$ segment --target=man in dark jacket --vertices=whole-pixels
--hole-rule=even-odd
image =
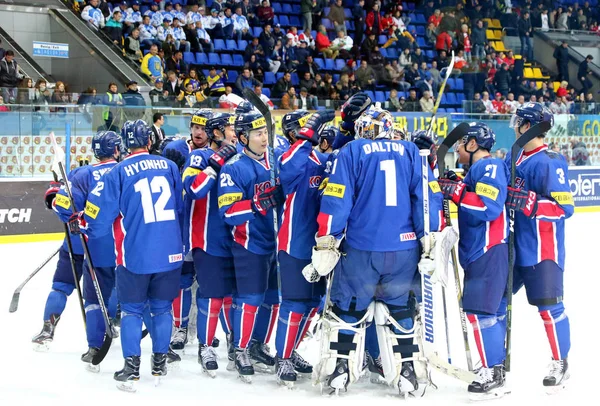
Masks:
[[[137,82],[132,80],[126,83],[127,91],[122,94],[123,100],[126,106],[145,106],[146,104],[144,99],[142,95],[138,92]]]
[[[16,101],[17,93],[17,88],[19,81],[23,76],[19,72],[18,65],[14,58],[14,54],[12,50],[8,50],[0,62],[0,86],[2,89],[2,93],[5,103],[13,103]]]
[[[481,60],[485,58],[485,46],[487,42],[486,33],[486,29],[482,20],[478,20],[476,24],[472,29],[471,36],[470,38],[474,48],[474,52],[473,53],[474,57]]]
[[[501,93],[505,98],[508,94],[511,81],[511,77],[507,63],[503,63],[500,70],[497,71],[494,77],[494,84],[496,91]]]
[[[587,55],[584,61],[583,60],[579,66],[578,73],[578,78],[583,87],[582,93],[587,94],[592,87],[593,87],[593,83],[591,81],[588,76],[591,72],[589,69],[588,65],[593,59],[593,55]]]
[[[533,56],[532,39],[531,41],[532,33],[532,27],[529,12],[526,11],[518,21],[518,32],[521,44],[521,54],[527,57],[529,61],[533,60]]]
[[[364,0],[359,0],[354,6],[352,10],[352,15],[355,27],[354,46],[357,50],[362,42],[364,33],[365,21],[366,14],[364,8]]]
[[[291,72],[286,72],[283,77],[280,78],[273,87],[271,93],[272,98],[276,99],[280,99],[283,95],[287,93],[290,88],[292,87],[291,82]]]
[[[569,78],[568,65],[569,58],[568,43],[564,40],[561,45],[555,49],[553,56],[556,59],[558,72],[557,81],[565,81],[569,82]]]

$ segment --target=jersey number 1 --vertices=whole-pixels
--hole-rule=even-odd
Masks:
[[[395,160],[385,160],[380,162],[380,170],[384,171],[385,185],[385,192],[386,206],[397,206],[397,198],[396,177]]]
[[[175,214],[173,209],[164,209],[171,197],[171,191],[167,179],[163,176],[154,176],[150,183],[147,178],[139,179],[134,185],[135,191],[141,193],[141,200],[144,217],[144,221],[146,224],[155,222],[175,220]],[[152,194],[161,193],[155,204],[153,203]]]

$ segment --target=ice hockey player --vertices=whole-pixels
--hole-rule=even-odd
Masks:
[[[363,367],[365,333],[367,322],[374,318],[377,325],[377,336],[385,339],[386,345],[380,347],[387,383],[397,387],[402,395],[415,391],[418,385],[412,360],[413,353],[418,351],[412,341],[415,335],[413,322],[414,308],[409,305],[409,292],[416,273],[420,255],[419,240],[424,236],[421,160],[418,148],[412,143],[404,141],[393,141],[392,114],[372,105],[356,122],[356,135],[361,138],[346,145],[338,154],[322,198],[318,222],[318,230],[310,266],[302,270],[308,281],[317,279],[315,272],[322,276],[327,275],[335,268],[330,296],[333,307],[325,311],[321,356],[314,375],[318,382],[338,392],[357,380]],[[428,187],[430,201],[434,202],[433,192],[440,187],[433,180]],[[430,215],[431,230],[438,230],[437,215]],[[377,216],[367,216],[363,213],[377,213]]]
[[[310,115],[309,111],[303,110],[296,110],[282,116],[281,127],[283,136],[277,136],[277,144],[275,148],[276,156],[280,156],[290,148],[297,140],[297,134],[306,123]]]
[[[224,302],[231,297],[235,288],[233,259],[231,254],[232,237],[230,228],[219,215],[217,189],[217,180],[221,167],[231,158],[237,154],[236,144],[237,140],[234,130],[235,115],[227,113],[217,113],[207,120],[206,129],[210,148],[191,151],[183,173],[184,201],[184,243],[187,249],[192,251],[196,273],[196,278],[199,282],[196,297],[197,309],[197,330],[199,345],[198,360],[205,372],[214,377],[218,368],[217,355],[212,345],[219,317],[222,311],[225,316],[224,329],[229,333],[229,309],[232,305]]]
[[[285,198],[282,217],[278,235],[278,254],[279,258],[282,301],[278,320],[276,340],[277,360],[277,379],[281,383],[291,387],[297,378],[297,373],[312,373],[312,367],[295,350],[308,330],[311,320],[315,315],[325,289],[325,279],[310,284],[302,277],[302,269],[310,263],[312,245],[317,228],[317,216],[319,209],[319,187],[323,178],[328,156],[312,149],[320,143],[320,135],[324,130],[326,124],[335,118],[335,111],[327,110],[312,115],[299,131],[293,130],[295,142],[288,151],[281,156],[277,163],[279,175]],[[293,114],[284,115],[284,120]]]
[[[188,330],[189,316],[192,303],[192,287],[194,280],[195,272],[191,255],[186,255],[182,268],[180,292],[173,302],[174,328],[171,343],[171,349],[178,351],[183,350],[188,341]],[[182,169],[191,151],[209,148],[209,142],[205,127],[208,119],[213,115],[212,109],[201,109],[194,112],[190,121],[190,139],[186,140],[184,139],[173,141],[167,144],[163,151],[163,156],[175,162],[180,169]]]
[[[167,373],[167,356],[172,327],[171,305],[178,292],[183,258],[180,222],[182,188],[180,171],[172,161],[147,153],[151,143],[149,127],[141,120],[137,120],[123,129],[125,145],[131,153],[102,178],[102,185],[89,195],[84,214],[70,220],[72,228],[76,222],[92,238],[98,238],[112,233],[115,239],[117,292],[122,309],[121,332],[121,345],[125,360],[123,369],[113,374],[120,390],[135,391],[134,382],[139,380],[142,328],[142,320],[145,304],[149,302],[152,319],[152,345],[151,372],[157,379]]]
[[[335,140],[339,135],[339,129],[332,125],[327,125],[322,131],[319,139],[319,143],[316,148],[317,152],[320,152],[324,154],[329,154],[333,152],[333,148],[332,147]]]
[[[101,180],[103,176],[115,166],[120,154],[121,137],[113,131],[100,131],[92,138],[92,147],[95,157],[100,163],[79,167],[72,171],[70,176],[71,188],[75,206],[79,211],[85,207],[89,193],[95,193],[103,187]],[[91,277],[87,262],[83,263],[83,298],[85,302],[86,326],[86,332],[88,343],[88,351],[82,355],[82,361],[88,364],[87,368],[91,371],[98,372],[100,367],[91,364],[92,359],[97,353],[102,344],[106,328],[99,302]],[[88,245],[97,280],[104,302],[107,307],[115,284],[115,265],[114,242],[112,235],[106,235],[99,238],[88,238]],[[57,195],[54,202],[54,208],[63,221],[67,222],[73,213],[70,200],[63,187]]]
[[[537,307],[544,324],[552,355],[552,360],[549,373],[543,380],[543,384],[551,393],[563,386],[569,377],[568,362],[568,355],[570,348],[570,326],[563,302],[563,283],[565,259],[565,220],[574,214],[574,203],[569,183],[568,167],[565,158],[560,154],[549,150],[542,134],[525,145],[523,149],[516,158],[516,186],[508,189],[507,204],[509,209],[515,210],[515,244],[514,293],[524,284],[529,304]],[[511,120],[511,124],[518,138],[533,126],[544,121],[554,124],[552,112],[540,103],[528,103],[516,110]],[[509,155],[506,162],[510,162]]]
[[[72,257],[77,275],[78,279],[81,279],[84,254],[80,239],[77,235],[70,234],[65,236],[64,242],[59,252],[59,257],[56,269],[53,278],[52,289],[48,296],[44,309],[43,322],[43,327],[40,333],[32,338],[33,348],[38,351],[47,351],[54,337],[56,326],[65,308],[67,300],[75,288],[75,283],[71,266],[70,258]],[[46,207],[51,210],[55,210],[55,198],[63,186],[62,182],[51,182],[45,194],[44,199]],[[69,252],[67,238],[69,238],[71,243],[73,252]],[[75,172],[71,172],[69,178],[72,178]],[[68,220],[60,219],[65,222],[68,221]]]
[[[474,400],[502,397],[506,393],[504,363],[505,354],[504,341],[506,330],[506,302],[503,298],[505,292],[508,273],[508,249],[507,245],[508,229],[507,212],[505,208],[506,192],[510,174],[503,160],[491,156],[490,152],[495,143],[495,134],[485,123],[471,123],[468,131],[456,148],[459,164],[469,164],[470,170],[462,182],[453,171],[448,171],[438,181],[445,199],[453,201],[458,206],[458,222],[460,234],[459,245],[459,261],[465,273],[463,301],[463,307],[473,328],[475,340],[482,364],[478,372],[477,380],[468,386],[469,395]]]
[[[273,185],[271,178],[273,169],[268,146],[268,136],[265,118],[259,113],[251,112],[237,116],[235,124],[235,131],[240,142],[244,147],[244,151],[228,161],[220,171],[218,193],[219,212],[226,223],[233,227],[233,237],[232,252],[234,260],[236,284],[237,291],[234,296],[233,326],[235,353],[235,366],[242,380],[249,383],[254,372],[254,367],[250,360],[249,345],[255,329],[259,329],[256,325],[257,314],[262,303],[269,303],[265,297],[270,280],[274,277],[276,282],[275,237],[273,210],[283,203],[283,194],[280,186]],[[253,360],[260,363],[259,367],[272,367],[275,363],[274,357],[268,354],[264,341],[269,334],[265,334],[263,341],[256,340],[252,342]]]

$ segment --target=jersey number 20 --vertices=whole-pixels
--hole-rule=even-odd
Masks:
[[[145,178],[138,180],[134,185],[135,191],[141,193],[141,200],[144,217],[144,221],[146,224],[155,222],[175,220],[175,214],[173,209],[164,209],[171,197],[171,191],[167,179],[163,176],[154,176],[150,182]],[[160,192],[160,195],[155,203],[153,203],[152,194],[155,194]]]

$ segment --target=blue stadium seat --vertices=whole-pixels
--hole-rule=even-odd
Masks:
[[[221,61],[222,65],[227,66],[235,66],[231,54],[221,54]]]
[[[457,104],[461,105],[461,106],[463,105],[463,101],[465,101],[465,97],[464,93],[457,93],[456,96],[457,100]]]
[[[345,66],[345,61],[341,59],[336,59],[335,62],[336,69],[337,71],[341,71]]]
[[[426,43],[424,38],[422,37],[417,37],[416,39],[417,45],[418,47],[423,48],[427,47],[427,43]]]
[[[423,36],[427,33],[426,32],[425,26],[419,25],[417,26],[416,27],[416,32],[418,36]]]
[[[323,59],[321,58],[314,58],[314,62],[317,64],[320,69],[324,69],[325,67],[325,63]]]
[[[276,81],[275,76],[272,72],[265,72],[264,77],[264,84],[267,85],[271,85],[275,84]]]
[[[196,60],[193,53],[191,52],[184,52],[183,59],[186,64],[190,65],[194,65],[196,64]]]
[[[290,22],[291,26],[299,27],[303,26],[302,25],[298,16],[292,15],[290,18]]]
[[[282,9],[282,13],[290,15],[294,13],[292,8],[291,4],[283,4]]]
[[[262,90],[262,94],[266,95],[264,96],[270,97],[271,93],[270,89],[268,88],[263,88]]]
[[[259,37],[263,30],[261,27],[254,27],[253,29],[253,33],[254,37]]]
[[[464,108],[460,107],[462,108],[457,108],[456,111],[457,109],[457,113],[464,113]]]
[[[446,109],[444,108],[440,108],[442,107],[438,108],[438,112],[443,113],[447,112],[446,111]]]
[[[447,105],[448,103],[447,99],[447,95],[445,92],[442,96],[441,103],[439,104],[443,105]]]
[[[455,86],[455,90],[460,91],[464,90],[464,80],[461,78],[456,78],[455,82],[456,88]]]
[[[446,101],[448,105],[458,105],[456,97],[454,93],[447,93],[446,95],[445,93],[446,99]]]
[[[390,91],[386,91],[385,94],[385,100],[387,101],[389,99],[391,91],[390,93]]]
[[[446,111],[448,113],[456,113],[456,109],[454,108],[447,108]]]
[[[416,32],[416,27],[413,25],[409,25],[407,28],[407,29],[410,33],[415,32]]]
[[[325,60],[325,65],[324,69],[327,71],[336,71],[335,62],[333,59],[328,58],[326,59]]]
[[[354,21],[349,21],[347,20],[346,22],[347,30],[351,31],[355,31],[355,25]]]
[[[372,100],[376,100],[375,97],[375,95],[373,91],[367,90],[369,91],[365,91],[365,92],[371,99]]]
[[[222,39],[214,39],[213,43],[215,52],[216,51],[223,51],[226,49],[224,40]]]
[[[208,63],[212,65],[220,65],[222,64],[221,61],[219,54],[215,53],[209,53],[208,56]]]
[[[274,13],[279,14],[283,13],[282,12],[282,8],[281,4],[277,3],[272,3],[272,7],[274,11]]]
[[[350,8],[344,8],[344,12],[346,19],[352,19],[352,13]]]
[[[423,25],[427,23],[426,19],[425,18],[424,14],[416,14],[416,18],[414,22],[415,24],[419,24]]]
[[[233,65],[241,67],[244,66],[244,60],[242,56],[243,55],[235,54],[233,56]]]
[[[279,24],[283,27],[289,27],[290,25],[289,19],[287,15],[280,15],[279,18]]]
[[[385,44],[385,43],[387,40],[388,39],[386,35],[379,35],[378,40],[378,44],[380,45]]]
[[[299,84],[299,77],[297,73],[292,73],[291,76],[291,82],[293,86],[298,86]]]
[[[382,48],[381,47],[380,52],[384,58],[388,58],[389,56],[388,57],[388,52],[386,48]]]
[[[398,59],[399,55],[399,53],[397,49],[395,48],[387,48],[388,58],[393,59]]]
[[[233,70],[227,72],[228,79],[225,81],[228,83],[235,83],[236,79],[237,79],[238,75],[237,71]]]
[[[301,8],[300,4],[293,4],[292,7],[292,13],[298,15],[302,14],[301,13]]]
[[[334,25],[333,24],[329,19],[325,18],[324,17],[321,21],[321,24],[323,24],[327,30],[332,30],[334,29]]]
[[[454,78],[449,78],[447,82],[447,89],[451,90],[449,91],[454,91],[456,86]]]
[[[375,94],[375,101],[379,102],[383,102],[382,103],[386,101],[385,94],[383,91],[376,91]]]
[[[248,44],[249,43],[245,40],[239,40],[238,43],[237,49],[243,52],[247,46]]]
[[[330,7],[326,7],[323,10],[323,14],[321,14],[325,16],[329,15],[330,9]]]
[[[196,63],[199,65],[207,65],[209,64],[207,55],[203,53],[196,53]]]
[[[435,57],[435,52],[432,50],[429,50],[425,51],[425,53],[426,57],[430,60],[433,60]]]
[[[276,73],[276,80],[277,80],[281,79],[284,75],[284,73],[282,72],[278,72],[280,73]]]
[[[332,79],[334,86],[339,80],[341,75],[339,74],[333,74],[332,78],[333,80]]]
[[[202,73],[205,77],[208,77],[210,73],[208,69],[204,69],[203,68]]]
[[[226,40],[226,50],[231,51],[236,51],[238,50],[236,41],[234,40]]]

